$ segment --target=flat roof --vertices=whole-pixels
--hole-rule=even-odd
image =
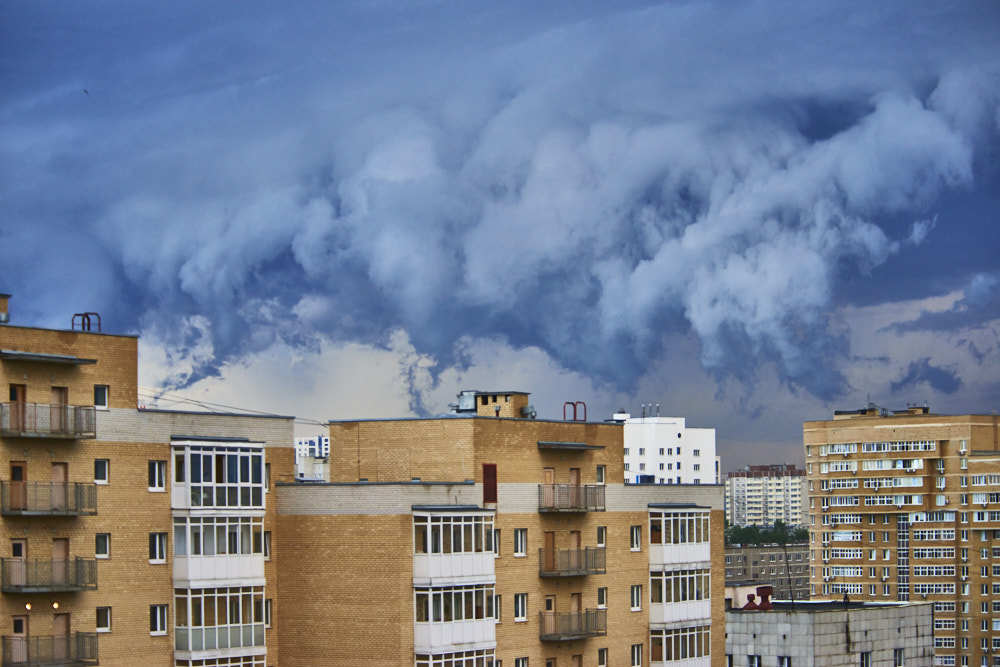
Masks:
[[[328,419],[327,424],[336,424],[370,422],[422,421],[432,421],[450,419],[478,419],[496,421],[532,422],[591,425],[624,426],[618,422],[594,421],[581,421],[554,419],[499,417],[475,414],[470,412],[463,413],[448,413],[431,417],[404,417],[370,418]]]
[[[248,438],[242,437],[210,436],[182,435],[175,435],[171,434],[171,440],[189,440],[202,441],[223,442],[246,443],[263,444],[262,441],[252,441]]]
[[[185,410],[178,410],[154,408],[137,408],[141,412],[145,412],[167,414],[180,414],[235,417],[246,417],[276,419],[294,419],[294,416],[263,413],[245,413],[223,412],[207,411]]]
[[[39,327],[35,326],[27,326],[7,323],[0,326],[11,329],[26,329],[41,331],[46,331],[60,333],[68,333],[90,335],[118,337],[121,338],[132,338],[137,339],[141,336],[137,334],[119,334],[100,331],[73,329]]]
[[[305,480],[308,486],[331,486],[335,487],[340,486],[433,486],[443,485],[446,486],[465,485],[474,486],[475,480],[451,481],[433,481],[413,480],[391,481],[372,481],[334,482]],[[277,482],[276,486],[302,486],[302,481],[297,480],[293,482]]]
[[[711,509],[711,506],[700,505],[692,503],[650,503],[646,505],[650,508],[659,509],[686,509],[684,508],[693,509],[695,508],[700,509]],[[711,486],[709,485],[699,485],[702,486]],[[677,485],[668,485],[671,486],[679,486]],[[662,486],[669,486],[667,485],[659,485]]]
[[[0,359],[18,361],[50,363],[70,365],[89,365],[98,363],[96,359],[81,358],[73,355],[58,354],[34,352],[25,352],[5,349],[0,351]]]
[[[570,450],[589,450],[604,449],[605,445],[592,445],[582,442],[547,441],[537,441],[538,449],[545,449]]]
[[[797,612],[813,613],[820,612],[852,610],[877,610],[889,607],[903,607],[911,605],[932,605],[933,601],[924,601],[902,602],[897,601],[873,602],[848,600],[848,602],[832,600],[771,600],[772,610],[745,610],[740,607],[734,607],[726,610],[727,613],[733,612],[742,613],[757,613],[766,614],[770,611]]]

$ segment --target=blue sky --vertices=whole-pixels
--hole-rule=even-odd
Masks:
[[[563,400],[587,400],[593,417],[651,402],[695,425],[716,426],[725,467],[800,456],[801,422],[873,400],[892,408],[923,400],[939,411],[992,412],[1000,400],[1000,264],[996,214],[1000,200],[1000,6],[993,2],[800,3],[796,2],[520,2],[190,3],[5,3],[0,10],[0,203],[0,237],[14,322],[66,327],[73,311],[99,310],[110,330],[142,333],[144,401],[185,397],[319,418],[437,413],[464,387],[532,390],[540,414],[557,418]]]

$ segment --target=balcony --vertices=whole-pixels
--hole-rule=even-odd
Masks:
[[[583,549],[555,550],[539,549],[539,577],[570,577],[606,573],[606,551],[604,547],[588,547]]]
[[[59,482],[5,482],[0,482],[0,514],[7,516],[80,516],[97,514],[97,492],[95,483]]]
[[[580,639],[590,637],[603,636],[607,635],[607,609],[588,609],[581,612],[571,612],[561,613],[544,611],[540,612],[539,622],[540,626],[539,637],[541,641],[563,641]]]
[[[218,657],[223,654],[228,655],[260,655],[265,653],[265,627],[263,623],[250,623],[225,626],[191,627],[175,626],[175,650],[180,658],[189,659],[209,656],[197,656],[199,651],[213,651],[212,657]]]
[[[22,438],[78,439],[96,437],[96,412],[94,406],[78,406],[16,402],[0,403],[0,435],[5,437]]]
[[[78,558],[71,560],[31,560],[7,558],[0,559],[2,570],[0,574],[0,589],[4,593],[28,593],[69,592],[85,590],[93,590],[97,588],[97,574],[96,559]]]
[[[79,667],[98,664],[98,639],[96,633],[75,632],[67,635],[47,636],[2,636],[2,667],[32,667],[39,666]]]
[[[605,485],[543,484],[538,484],[538,494],[539,512],[572,512],[605,511]]]

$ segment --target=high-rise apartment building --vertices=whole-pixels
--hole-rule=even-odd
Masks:
[[[3,666],[68,665],[207,667],[261,667],[279,664],[277,635],[270,623],[279,610],[274,562],[270,560],[275,509],[270,482],[293,479],[292,418],[137,409],[137,338],[102,333],[93,313],[72,318],[83,330],[56,330],[10,325],[7,313],[8,295],[0,295],[0,378],[6,400],[0,404],[0,616]]]
[[[777,544],[747,545],[731,544],[726,546],[725,559],[727,587],[738,583],[741,586],[755,586],[769,585],[773,587],[773,595],[775,599],[809,600],[809,547],[807,541],[783,545]]]
[[[770,526],[780,520],[788,526],[805,524],[804,503],[806,497],[805,470],[789,464],[747,466],[744,470],[727,473],[725,486],[726,492],[726,519],[732,525],[745,526],[749,525]]]
[[[716,454],[716,436],[714,428],[696,428],[687,426],[685,417],[634,416],[621,412],[613,414],[612,421],[624,424],[624,464],[623,477],[626,482],[668,484],[719,484],[719,460]]]
[[[890,413],[871,404],[860,411],[836,411],[832,420],[804,422],[803,431],[809,489],[811,592],[813,598],[891,601],[933,601],[935,665],[995,665],[1000,651],[1000,537],[1000,418],[993,415],[934,415],[924,406]]]
[[[623,428],[620,424],[532,419],[525,392],[462,392],[455,414],[440,418],[336,421],[330,424],[331,483],[278,484],[280,541],[283,551],[279,588],[294,604],[283,604],[279,624],[282,659],[293,665],[375,665],[548,667],[610,665],[717,665],[723,662],[724,550],[722,491],[718,485],[623,485]]]

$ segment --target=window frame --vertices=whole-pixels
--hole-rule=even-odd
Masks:
[[[642,642],[637,644],[632,644],[630,648],[630,665],[633,667],[642,667],[643,663],[643,646]]]
[[[149,460],[147,466],[147,488],[149,492],[166,493],[167,461],[163,460]]]
[[[94,483],[100,485],[106,485],[110,484],[110,460],[106,458],[98,458],[94,460]],[[98,475],[98,465],[103,463],[103,475],[102,477]]]
[[[95,559],[110,559],[111,545],[111,533],[95,533]],[[103,553],[99,550],[99,541],[102,536],[105,538],[105,549]]]
[[[150,628],[149,632],[150,636],[166,636],[168,633],[168,624],[169,604],[149,604],[150,621],[149,624]]]
[[[514,593],[514,623],[527,622],[527,601],[528,593]]]
[[[109,410],[110,396],[110,386],[105,384],[95,384],[93,396],[94,400],[94,406],[95,410],[100,410],[105,411]],[[103,389],[104,397],[103,403],[98,402],[98,388]]]
[[[642,584],[634,584],[630,586],[630,610],[634,612],[642,610]]]
[[[607,539],[607,526],[596,526],[596,547],[606,547]]]
[[[149,556],[148,560],[150,564],[165,564],[167,561],[168,537],[166,532],[150,532],[148,540]],[[162,555],[157,558],[154,552],[154,545],[159,550]]]
[[[642,543],[642,525],[631,525],[629,530],[630,540],[629,544],[630,546],[630,551],[635,552],[641,551]]]
[[[98,606],[95,611],[95,624],[97,633],[110,633],[112,630],[112,606]],[[106,625],[101,625],[101,612],[106,613]]]
[[[515,557],[527,557],[527,528],[514,528],[513,555]]]

